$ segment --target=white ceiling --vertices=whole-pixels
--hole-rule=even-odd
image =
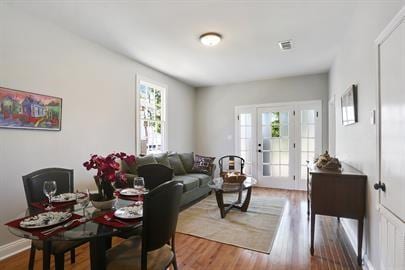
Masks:
[[[324,72],[328,70],[347,29],[356,6],[353,1],[272,1],[131,1],[68,1],[17,1],[8,5],[24,10],[51,21],[70,31],[172,76],[193,86],[207,86],[278,77]],[[210,48],[204,47],[198,40],[199,35],[210,30],[223,34],[223,42],[216,47]],[[279,51],[278,41],[293,39],[293,50],[286,52]]]

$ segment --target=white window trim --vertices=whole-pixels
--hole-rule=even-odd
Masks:
[[[154,80],[144,76],[140,75],[136,75],[135,103],[135,132],[136,136],[135,137],[135,153],[139,156],[141,148],[140,142],[141,143],[140,110],[139,112],[140,105],[139,90],[141,82],[146,85],[149,85],[162,91],[162,117],[163,139],[163,145],[162,147],[163,151],[167,151],[168,147],[168,127],[167,114],[168,86],[159,82],[154,81]]]

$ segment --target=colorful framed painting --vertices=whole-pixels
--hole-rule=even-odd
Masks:
[[[61,98],[32,93],[0,87],[0,128],[32,129],[61,131],[62,109],[62,100]]]

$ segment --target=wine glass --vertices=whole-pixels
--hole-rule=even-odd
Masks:
[[[138,193],[142,193],[144,189],[145,186],[144,179],[143,177],[135,177],[133,183],[134,189],[138,191],[140,192]]]
[[[76,196],[76,201],[82,208],[83,212],[83,216],[86,217],[86,207],[89,205],[90,201],[90,194],[88,188],[85,195],[77,193]]]
[[[44,181],[43,186],[43,190],[44,194],[48,197],[48,201],[49,203],[45,210],[51,210],[53,209],[52,202],[52,196],[56,193],[57,187],[56,182],[54,181]]]

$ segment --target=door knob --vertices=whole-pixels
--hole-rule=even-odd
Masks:
[[[258,146],[261,147],[261,144],[259,142]]]
[[[386,187],[384,183],[378,182],[380,183],[375,183],[374,185],[374,189],[377,190],[381,189],[384,193],[386,191]]]
[[[263,151],[259,149],[258,152],[261,153]]]

